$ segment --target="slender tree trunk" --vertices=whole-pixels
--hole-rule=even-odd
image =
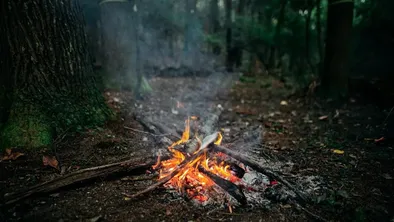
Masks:
[[[322,79],[322,91],[328,96],[332,98],[338,98],[347,94],[350,50],[352,25],[354,2],[337,0],[329,0],[327,20],[327,38],[324,65],[324,73]]]
[[[277,22],[275,29],[274,36],[275,41],[279,41],[277,40],[279,37],[280,31],[285,18],[285,11],[288,0],[282,0],[281,2],[279,14]],[[272,46],[270,52],[271,52],[270,55],[269,67],[272,68],[276,68],[277,64],[277,58],[279,53],[278,51],[277,44],[276,46]]]
[[[308,7],[307,8],[308,13],[306,18],[305,27],[305,52],[306,59],[310,64],[310,34],[311,14],[312,14],[311,12],[313,8],[313,4],[312,4],[311,0],[307,0]]]
[[[136,78],[134,89],[134,94],[135,98],[140,99],[142,95],[141,88],[142,79],[143,77],[141,68],[140,53],[139,31],[140,21],[139,15],[140,13],[139,11],[141,6],[139,0],[134,0],[133,10],[132,15],[132,21],[133,37],[132,48],[133,48],[132,52],[133,56],[133,62],[132,66],[134,67],[133,70],[135,73],[131,76],[135,76]]]
[[[238,28],[236,31],[236,37],[234,41],[234,50],[233,48],[234,54],[235,64],[237,68],[241,67],[242,63],[242,54],[243,46],[242,48],[243,43],[241,38],[243,34],[241,28]],[[242,16],[244,16],[245,4],[245,0],[239,0],[237,10],[237,15],[241,17]]]
[[[322,75],[322,71],[323,61],[324,60],[323,55],[322,36],[321,16],[321,0],[316,0],[316,15],[317,19],[316,21],[317,39],[317,46],[319,58],[319,62],[318,66],[319,75]]]
[[[0,147],[12,147],[16,146],[29,147],[38,147],[50,145],[55,134],[63,130],[75,130],[81,127],[90,126],[101,123],[106,120],[110,112],[96,86],[96,81],[86,39],[81,9],[76,1],[72,0],[5,0],[0,3],[3,19],[2,33],[7,37],[8,50],[11,56],[9,62],[4,63],[10,65],[1,71],[11,79],[9,94],[11,101],[6,122],[0,132]]]
[[[185,4],[186,18],[185,30],[184,45],[184,52],[187,53],[194,51],[195,46],[195,42],[193,41],[195,32],[193,32],[195,28],[196,23],[195,25],[196,8],[197,0],[185,0]]]
[[[218,0],[211,0],[210,4],[210,10],[211,24],[212,28],[211,30],[211,34],[216,34],[218,33],[220,28],[219,13],[219,9]],[[216,55],[220,55],[221,52],[221,48],[219,44],[214,44],[212,50],[212,52]]]
[[[232,72],[234,67],[234,56],[232,50],[233,46],[232,45],[232,20],[231,16],[232,12],[232,0],[225,0],[225,14],[226,34],[226,52],[227,50],[226,63],[227,71],[230,72]]]

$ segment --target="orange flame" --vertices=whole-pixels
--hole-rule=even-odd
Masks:
[[[193,160],[190,162],[174,177],[165,185],[178,189],[180,191],[185,190],[190,197],[203,202],[210,198],[204,194],[214,183],[210,178],[198,171],[198,167],[201,166],[206,170],[232,182],[240,181],[240,179],[232,175],[229,169],[231,167],[223,162],[218,163],[215,157],[213,158],[208,158],[207,152]],[[154,169],[160,168],[159,175],[159,179],[160,179],[169,175],[186,159],[185,154],[174,148],[178,145],[184,144],[188,142],[190,138],[190,117],[185,122],[185,128],[180,139],[169,146],[168,148],[172,155],[172,158],[161,162],[159,157],[158,162],[154,165]],[[218,137],[213,144],[220,145],[223,138],[219,132]],[[202,144],[201,139],[196,136],[195,137],[200,146]],[[199,118],[191,116],[191,120],[196,120]]]

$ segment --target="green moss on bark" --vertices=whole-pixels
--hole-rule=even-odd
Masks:
[[[8,120],[2,128],[0,132],[0,148],[4,149],[11,147],[25,147],[29,148],[34,147],[41,147],[51,145],[53,136],[53,131],[46,116],[36,107],[30,105],[26,106],[19,103],[14,103],[11,108],[10,115]]]

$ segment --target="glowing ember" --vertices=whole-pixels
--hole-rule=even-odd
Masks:
[[[218,157],[222,155],[216,155],[208,159],[207,151],[193,160],[187,163],[185,167],[168,182],[164,186],[175,188],[180,192],[185,194],[190,198],[203,202],[207,201],[209,198],[209,192],[215,184],[210,178],[199,171],[198,168],[202,167],[207,171],[229,181],[234,182],[240,181],[240,179],[232,174],[230,170],[230,166],[223,161],[220,161]],[[167,148],[173,157],[168,160],[162,161],[158,159],[157,163],[152,167],[155,169],[159,169],[159,179],[163,178],[169,175],[186,159],[189,154],[183,153],[174,147],[188,143],[190,138],[190,120],[195,121],[199,118],[194,116],[185,120],[185,129],[180,140],[177,141]],[[196,134],[195,137],[200,148],[192,154],[196,154],[199,150],[203,148],[204,144]],[[219,132],[213,144],[220,145],[222,140],[222,136]]]

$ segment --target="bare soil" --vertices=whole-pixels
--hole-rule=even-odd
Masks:
[[[264,124],[263,145],[257,154],[262,158],[270,156],[280,161],[289,161],[293,162],[292,173],[299,175],[317,175],[324,179],[324,191],[307,206],[306,210],[332,221],[391,221],[394,216],[394,197],[393,181],[394,173],[394,150],[389,142],[377,145],[372,139],[380,137],[384,127],[383,123],[389,111],[352,100],[341,106],[335,106],[329,102],[308,98],[294,96],[290,97],[277,93],[283,86],[272,84],[269,88],[253,83],[236,83],[229,94],[218,94],[211,102],[224,108],[220,118],[220,128],[226,133],[223,143],[232,143],[244,130],[253,125]],[[201,207],[183,199],[177,199],[164,189],[157,190],[136,200],[127,200],[121,193],[135,193],[154,181],[131,181],[126,179],[131,175],[116,175],[109,178],[103,178],[63,189],[51,194],[36,196],[1,209],[0,221],[309,221],[314,219],[304,211],[286,203],[273,203],[270,207],[264,206],[256,208],[237,208],[230,214],[226,208]],[[170,110],[175,106],[170,102],[181,86],[186,89],[195,87],[195,82],[200,79],[179,78],[156,78],[151,81],[153,89],[159,89],[143,101],[136,103],[129,92],[121,92],[109,91],[105,93],[109,105],[120,114],[118,120],[108,123],[103,127],[73,134],[61,135],[56,144],[56,155],[66,174],[79,169],[116,162],[136,156],[153,155],[158,148],[157,143],[151,135],[125,129],[124,126],[144,131],[143,127],[132,118],[135,113],[147,112],[158,113],[163,116],[177,116],[179,120],[185,117]],[[0,183],[1,198],[7,193],[61,176],[54,168],[42,166],[42,154],[54,154],[54,149],[48,149],[40,152],[24,151],[26,155],[12,161],[0,161],[1,172]],[[343,154],[334,153],[342,150]],[[167,125],[172,128],[172,122]]]

